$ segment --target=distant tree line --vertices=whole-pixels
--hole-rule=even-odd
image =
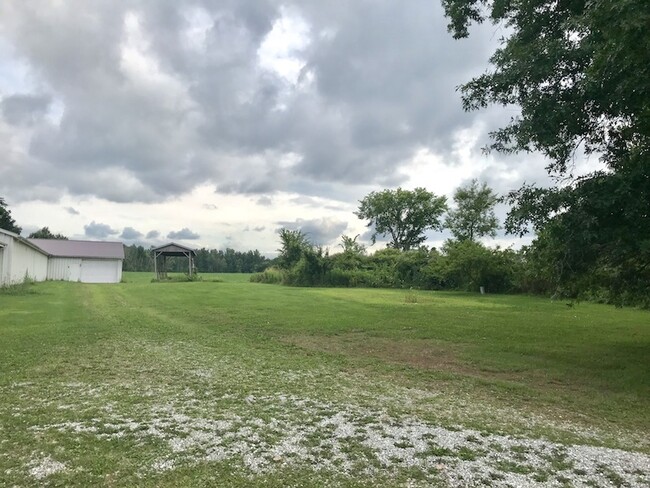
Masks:
[[[257,250],[242,252],[231,249],[221,250],[201,248],[197,250],[194,263],[198,273],[253,273],[261,271],[270,265],[271,260],[263,255]],[[147,249],[140,245],[125,246],[125,258],[123,264],[123,271],[153,271],[153,258],[151,249]],[[167,258],[167,270],[171,272],[187,272],[187,258]]]

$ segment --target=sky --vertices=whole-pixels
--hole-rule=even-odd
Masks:
[[[349,2],[245,0],[193,1],[51,0],[47,2],[0,1],[0,190],[24,236],[44,226],[71,238],[106,240],[149,246],[174,241],[193,247],[255,249],[271,257],[279,246],[277,232],[281,227],[303,230],[313,242],[335,250],[342,234],[369,241],[367,225],[353,214],[362,198],[373,190],[423,187],[452,201],[453,191],[476,177],[502,195],[526,182],[548,185],[544,158],[535,154],[500,155],[483,153],[490,132],[517,115],[517,107],[495,107],[470,114],[463,111],[457,86],[489,69],[489,58],[504,34],[503,27],[487,24],[472,28],[469,40],[452,39],[439,0],[361,0]],[[502,233],[485,243],[518,246],[523,242]],[[439,245],[449,234],[431,231],[427,245]],[[496,211],[503,221],[507,209],[501,205]]]

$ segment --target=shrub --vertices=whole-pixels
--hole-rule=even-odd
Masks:
[[[437,277],[444,288],[477,292],[482,285],[489,292],[495,293],[513,291],[516,262],[516,252],[490,249],[479,243],[467,240],[467,241],[447,241],[443,248],[444,256],[431,264],[429,271],[431,277]]]
[[[273,266],[266,269],[262,272],[251,275],[250,280],[252,282],[264,283],[273,284],[282,284],[285,280],[284,275],[285,275],[284,271],[278,268]]]
[[[286,283],[291,285],[302,286],[323,286],[328,284],[328,274],[332,267],[332,262],[328,255],[321,247],[315,249],[309,248],[304,249],[301,257],[295,266],[288,270],[286,277]]]

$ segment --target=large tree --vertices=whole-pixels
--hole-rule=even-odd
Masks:
[[[479,185],[478,181],[474,179],[467,185],[456,190],[453,198],[456,205],[455,209],[449,211],[444,223],[458,241],[474,241],[483,236],[495,237],[499,224],[494,212],[494,208],[498,201],[498,197],[486,183]]]
[[[447,210],[446,197],[439,197],[423,188],[416,188],[412,191],[399,188],[395,190],[385,190],[378,192],[372,192],[360,201],[359,209],[355,213],[360,219],[369,220],[367,226],[374,229],[371,239],[375,244],[377,235],[390,236],[389,246],[401,250],[411,250],[426,241],[425,230],[442,230],[442,214]]]
[[[4,198],[0,197],[0,228],[18,234],[22,231],[21,227],[17,226],[15,220],[12,218],[11,213],[6,202],[5,202]]]
[[[504,27],[505,37],[491,59],[491,70],[461,86],[463,105],[468,110],[483,108],[491,104],[518,106],[521,112],[504,127],[492,133],[491,148],[503,152],[538,151],[549,158],[548,172],[563,182],[557,188],[545,189],[527,186],[510,194],[509,199],[514,206],[506,222],[507,231],[523,233],[532,225],[547,256],[554,261],[555,277],[560,287],[603,289],[618,303],[637,301],[629,296],[650,296],[650,64],[647,59],[650,48],[650,1],[639,0],[442,0],[455,38],[466,37],[471,23],[489,20]],[[573,172],[576,155],[581,151],[599,158],[605,165],[605,169],[575,178]]]

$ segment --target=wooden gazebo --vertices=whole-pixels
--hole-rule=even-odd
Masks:
[[[167,279],[167,272],[166,263],[167,257],[188,257],[188,273],[191,278],[194,268],[194,258],[196,255],[196,251],[190,248],[172,242],[160,247],[152,249],[154,268],[156,279]]]

